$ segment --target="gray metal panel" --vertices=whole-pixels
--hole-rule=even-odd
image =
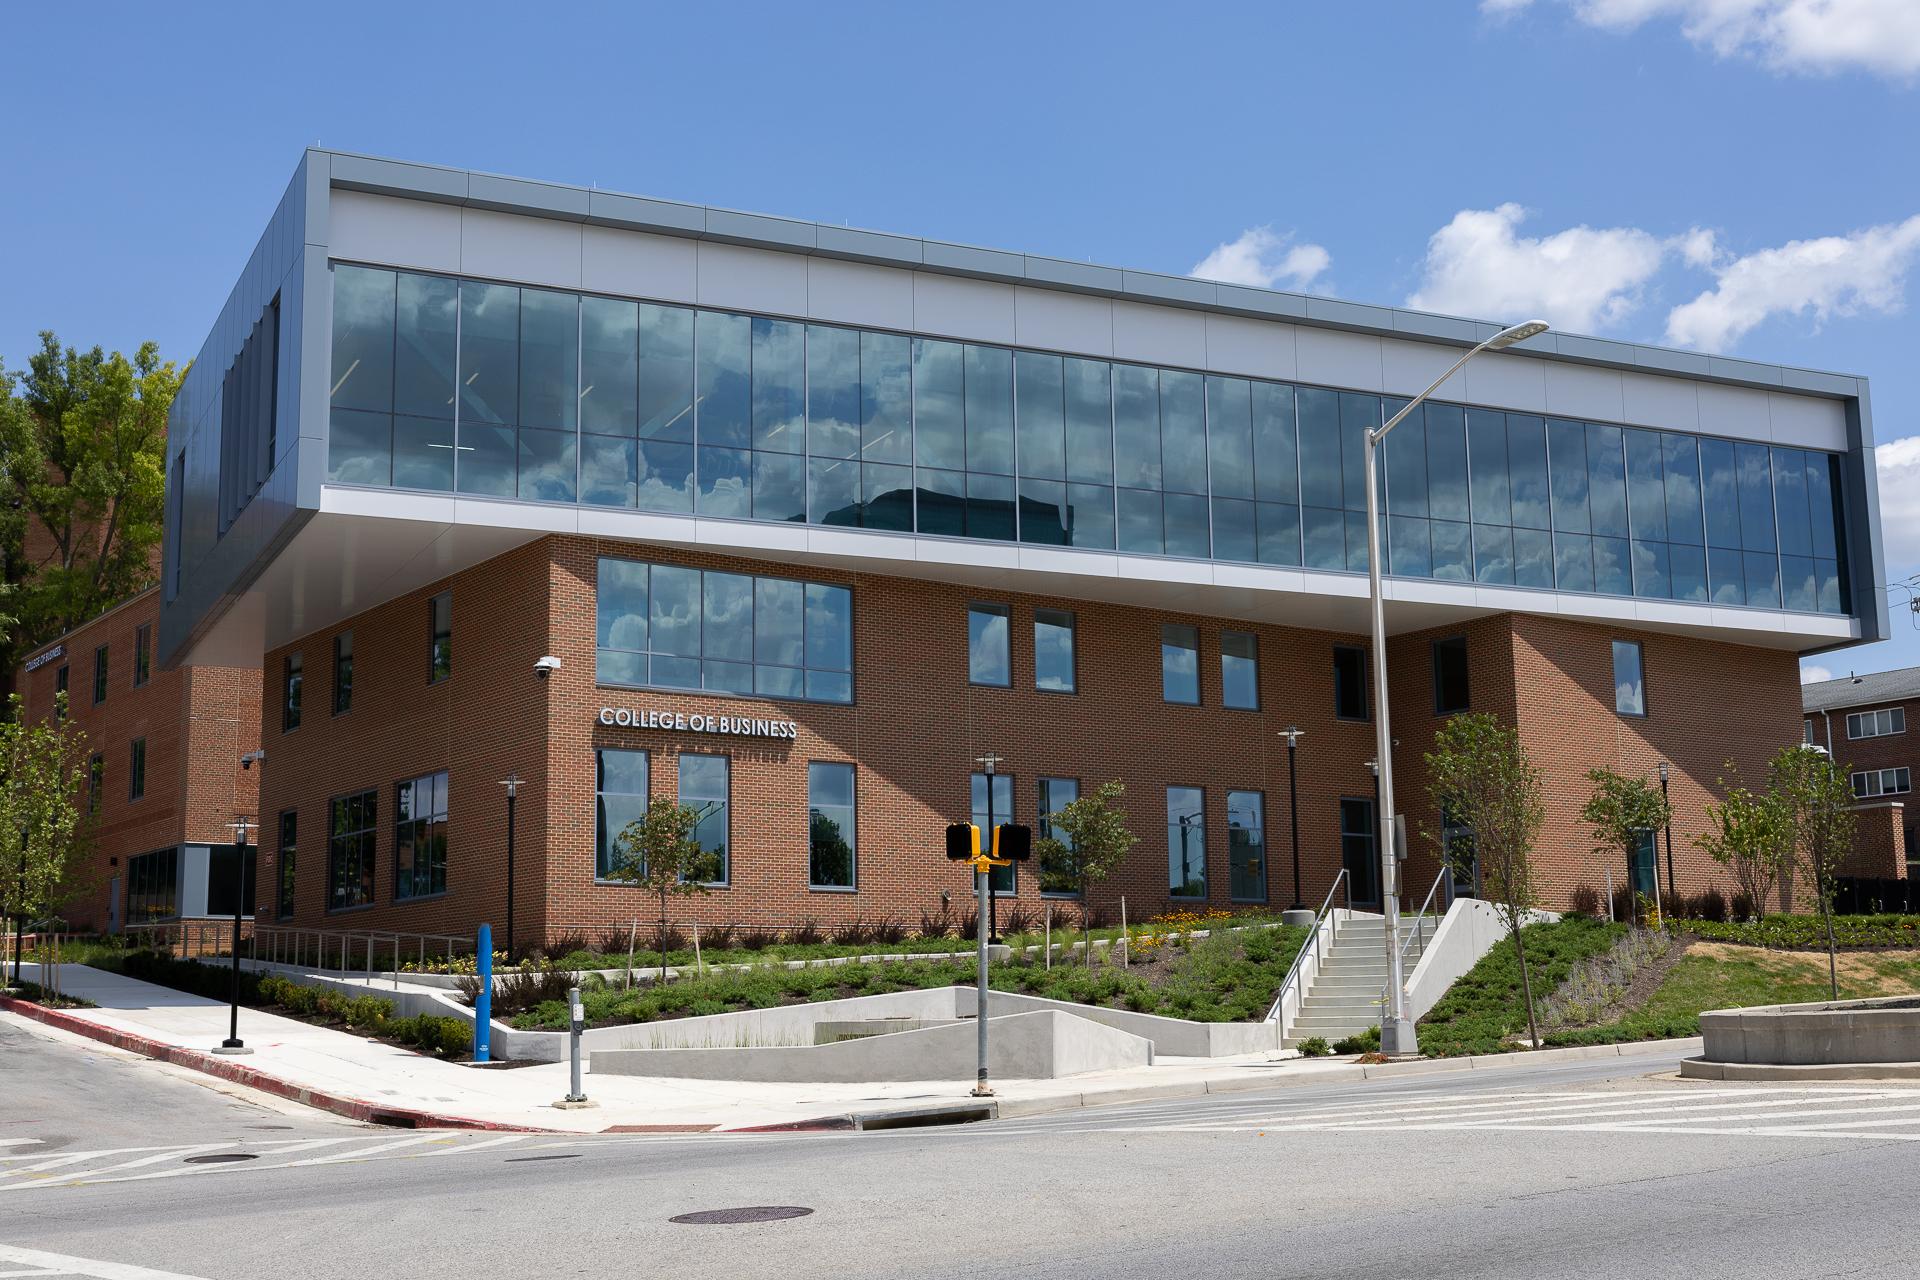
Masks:
[[[470,176],[466,202],[469,207],[516,213],[534,212],[540,215],[572,221],[584,221],[589,213],[589,191],[579,188],[474,173]]]
[[[1639,345],[1632,348],[1635,366],[1641,369],[1693,377],[1705,377],[1709,372],[1709,359],[1705,354]]]
[[[1307,298],[1302,295],[1216,282],[1216,306],[1222,309],[1256,316],[1283,319],[1305,318]]]
[[[1871,420],[1870,398],[1863,380],[1858,397],[1847,402],[1847,423],[1850,445],[1845,471],[1849,565],[1849,581],[1854,597],[1850,603],[1862,626],[1862,641],[1879,641],[1892,635],[1877,478],[1877,468]]]
[[[1116,269],[1057,259],[1027,255],[1024,259],[1024,277],[1027,282],[1051,285],[1071,290],[1108,293],[1118,292],[1124,284],[1123,273]]]
[[[1404,311],[1393,311],[1393,322],[1396,333],[1414,337],[1435,338],[1466,344],[1477,344],[1487,336],[1481,332],[1484,326],[1477,322],[1451,317]]]
[[[1323,321],[1338,327],[1375,331],[1392,331],[1393,311],[1388,308],[1318,297],[1307,297],[1304,317],[1310,321]]]
[[[439,200],[452,203],[463,203],[468,196],[469,174],[464,171],[337,153],[333,153],[330,169],[331,184],[347,189]]]
[[[856,261],[909,268],[920,266],[924,262],[923,243],[919,239],[864,230],[821,225],[817,230],[816,248],[820,254]]]
[[[587,222],[594,224],[657,233],[697,236],[705,233],[707,210],[702,206],[596,191],[589,193]]]
[[[1578,335],[1560,333],[1554,335],[1557,354],[1563,358],[1586,363],[1632,367],[1632,348],[1626,344]]]
[[[930,240],[922,244],[923,260],[927,267],[963,274],[973,275],[998,281],[1019,283],[1025,280],[1025,262],[1020,254]]]
[[[1154,273],[1125,270],[1123,274],[1123,292],[1128,298],[1175,303],[1181,305],[1211,306],[1215,303],[1217,287],[1214,282]]]
[[[709,208],[706,212],[705,233],[707,238],[739,244],[811,251],[816,245],[816,225],[811,223]]]
[[[1811,392],[1816,394],[1849,397],[1861,394],[1861,380],[1854,376],[1782,367],[1780,371],[1782,390]]]
[[[1781,370],[1777,367],[1759,363],[1717,356],[1709,356],[1709,374],[1732,381],[1771,387],[1781,386]]]

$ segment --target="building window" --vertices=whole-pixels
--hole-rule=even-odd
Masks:
[[[1259,707],[1257,638],[1250,633],[1223,631],[1221,635],[1221,669],[1224,707],[1257,711]]]
[[[1617,714],[1643,717],[1646,713],[1642,645],[1638,642],[1614,640],[1612,646],[1615,698]]]
[[[135,688],[143,687],[149,682],[151,673],[151,624],[142,624],[136,628],[133,684]]]
[[[1903,707],[1894,707],[1880,710],[1850,713],[1846,716],[1846,731],[1849,741],[1901,734],[1905,732],[1905,716]],[[1808,721],[1811,742],[1811,721]]]
[[[1076,618],[1072,612],[1046,608],[1036,608],[1034,617],[1035,686],[1038,690],[1070,693],[1076,691]]]
[[[1910,789],[1910,768],[1902,767],[1856,772],[1852,774],[1852,788],[1857,798],[1863,799],[1908,793]]]
[[[55,717],[56,723],[65,723],[69,709],[69,701],[66,696],[70,691],[70,667],[64,663],[56,670],[56,704]]]
[[[303,683],[302,654],[295,652],[286,656],[283,661],[283,710],[282,715],[283,733],[299,727],[301,720]]]
[[[725,756],[684,753],[678,757],[678,797],[680,803],[697,811],[700,816],[692,836],[709,861],[710,878],[707,883],[725,885],[729,879],[729,799],[730,760]]]
[[[598,563],[596,679],[601,684],[661,687],[842,703],[853,700],[851,591],[844,587],[603,557]]]
[[[333,672],[332,713],[337,715],[351,710],[353,687],[353,633],[349,630],[337,634],[333,640]]]
[[[446,870],[448,805],[448,777],[446,770],[401,782],[396,787],[395,868],[395,900],[429,896],[447,891]]]
[[[642,816],[647,806],[649,787],[649,759],[646,752],[603,748],[595,751],[596,775],[595,815],[596,847],[595,876],[599,879],[609,879],[633,861],[633,852],[622,839],[622,834],[630,823]]]
[[[129,801],[136,801],[144,797],[146,766],[146,738],[140,737],[132,740],[130,744],[129,777]]]
[[[1343,866],[1347,872],[1353,902],[1360,904],[1378,904],[1381,899],[1379,888],[1379,865],[1376,840],[1377,836],[1373,802],[1367,799],[1341,798],[1340,803],[1340,832]]]
[[[1229,791],[1227,796],[1230,855],[1230,895],[1237,902],[1264,902],[1268,895],[1266,849],[1264,838],[1264,802],[1261,792]]]
[[[448,677],[451,669],[451,592],[443,592],[429,600],[429,683],[436,683]]]
[[[277,887],[277,914],[280,919],[290,919],[294,913],[295,899],[297,824],[297,811],[291,809],[280,812],[276,861]]]
[[[808,769],[809,881],[810,888],[850,890],[856,888],[856,831],[854,765],[844,763],[811,762]]]
[[[1435,715],[1445,715],[1465,711],[1470,704],[1469,672],[1466,637],[1453,637],[1433,642],[1432,661]]]
[[[1367,666],[1365,650],[1357,646],[1335,645],[1333,651],[1335,715],[1340,719],[1362,721],[1369,719],[1366,684]]]
[[[1059,840],[1070,854],[1073,848],[1072,839],[1066,832],[1055,829],[1052,822],[1053,816],[1079,798],[1079,783],[1075,779],[1041,777],[1039,781],[1038,804],[1038,836],[1042,839],[1051,838]],[[1043,895],[1058,896],[1078,896],[1082,888],[1071,858],[1049,859],[1043,857],[1039,864],[1040,888]]]
[[[1814,745],[1814,734],[1813,721],[1809,718],[1803,719],[1803,743],[1806,745]]]
[[[131,925],[145,924],[178,916],[178,892],[179,848],[171,847],[129,858],[127,863],[126,902],[127,921]]]
[[[1167,828],[1170,896],[1182,898],[1205,898],[1207,891],[1203,792],[1199,787],[1169,786],[1167,790]]]
[[[92,700],[94,705],[101,705],[107,698],[109,678],[109,646],[102,645],[95,649],[94,659],[93,694]]]
[[[1198,655],[1199,641],[1197,627],[1185,624],[1166,624],[1162,626],[1161,653],[1162,659],[1163,701],[1197,706],[1200,701],[1198,670]]]
[[[374,902],[377,793],[371,789],[357,793],[333,798],[329,805],[328,856],[328,909],[333,911],[370,905]]]
[[[97,814],[100,809],[104,792],[104,757],[99,753],[94,753],[89,757],[88,776],[88,811],[90,815]]]
[[[1007,606],[994,604],[970,604],[967,615],[968,653],[968,677],[971,684],[1005,687],[1010,685],[1010,660],[1009,611]]]
[[[990,851],[994,826],[1014,821],[1014,779],[1012,775],[974,772],[970,779],[972,823],[979,828],[982,852]],[[992,893],[1010,895],[1017,891],[1016,865],[992,868],[989,875],[989,886]]]

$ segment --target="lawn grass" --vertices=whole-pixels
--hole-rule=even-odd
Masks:
[[[1416,1026],[1420,1051],[1428,1057],[1447,1057],[1500,1052],[1510,1047],[1509,1037],[1525,1032],[1527,1025],[1521,974],[1511,937],[1502,939],[1454,985]],[[1565,981],[1577,963],[1610,950],[1626,932],[1626,926],[1572,914],[1556,922],[1527,925],[1522,932],[1535,1002],[1542,1001]]]

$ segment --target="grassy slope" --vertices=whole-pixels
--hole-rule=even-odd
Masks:
[[[1509,1036],[1525,1030],[1526,1022],[1521,975],[1511,938],[1499,941],[1468,973],[1460,978],[1417,1026],[1418,1041],[1425,1056],[1441,1057],[1500,1052]],[[1625,926],[1579,917],[1569,917],[1556,923],[1526,926],[1523,937],[1536,1004],[1559,987],[1578,961],[1606,952],[1625,932]]]

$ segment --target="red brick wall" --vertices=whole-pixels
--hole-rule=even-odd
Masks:
[[[1907,808],[1902,801],[1876,801],[1862,804],[1856,810],[1856,823],[1853,855],[1839,867],[1838,875],[1881,879],[1902,879],[1908,876],[1907,858],[1909,854],[1905,834]]]
[[[1846,773],[1907,767],[1911,776],[1920,774],[1920,698],[1904,701],[1882,702],[1807,714],[1812,723],[1812,741],[1817,745],[1830,746],[1836,763]],[[1898,797],[1891,818],[1871,820],[1863,809],[1856,841],[1855,865],[1887,869],[1845,872],[1852,875],[1902,877],[1908,874],[1906,859],[1912,852],[1920,828],[1915,828],[1911,793]],[[1847,716],[1854,711],[1877,710],[1902,706],[1907,729],[1900,733],[1856,740],[1847,738]],[[1895,824],[1890,832],[1881,830],[1884,821]]]

